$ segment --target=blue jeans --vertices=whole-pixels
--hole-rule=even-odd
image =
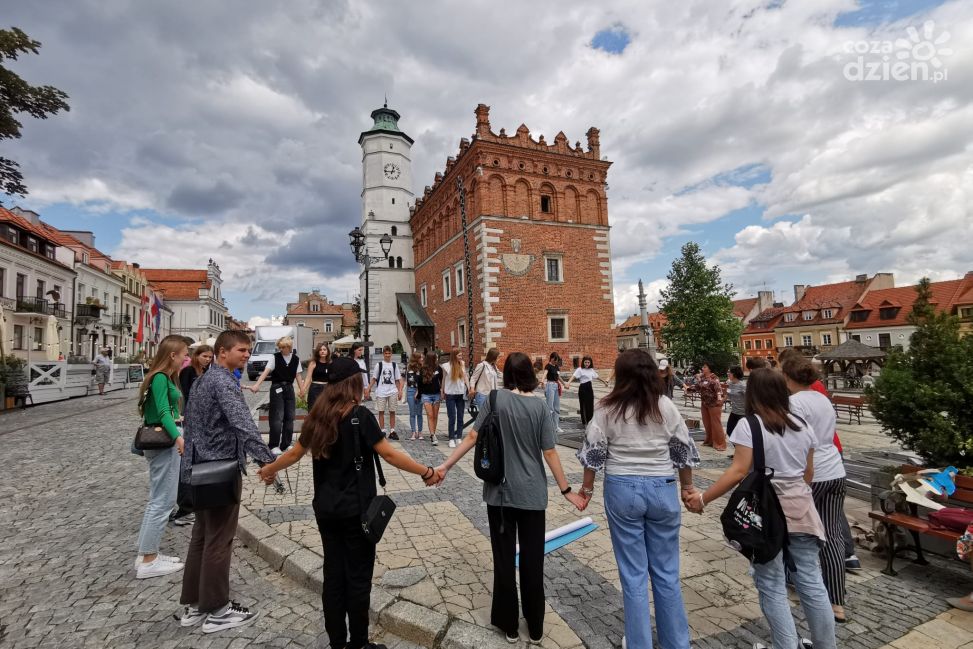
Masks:
[[[483,405],[488,401],[489,395],[476,392],[473,399],[478,409],[482,409]]]
[[[422,423],[423,419],[422,408],[422,404],[416,401],[417,388],[413,387],[409,387],[406,391],[406,398],[409,409],[410,432],[422,432]]]
[[[176,503],[180,465],[180,457],[175,446],[165,449],[145,449],[144,454],[148,462],[149,474],[149,497],[138,536],[138,554],[153,554],[158,553],[162,536],[170,514]]]
[[[628,475],[618,476],[608,475],[605,479],[605,506],[615,556],[623,592],[626,646],[632,649],[649,649],[653,647],[648,591],[649,580],[652,587],[656,624],[660,645],[665,649],[690,649],[689,625],[682,597],[679,574],[679,534],[681,518],[681,507],[677,492],[676,478]]]
[[[465,403],[463,394],[446,394],[446,404],[448,420],[448,438],[452,440],[462,440],[463,416]]]
[[[555,430],[559,427],[560,413],[559,415],[560,399],[560,395],[558,389],[558,383],[554,382],[548,382],[545,387],[545,396],[548,408],[552,415]]]
[[[817,537],[805,534],[789,534],[789,549],[797,571],[791,574],[811,631],[811,638],[815,649],[836,649],[834,615],[824,583],[819,560],[819,543]],[[764,564],[753,564],[751,571],[759,594],[760,607],[771,628],[773,648],[797,647],[799,639],[789,605],[785,583],[785,571],[781,552],[774,560]]]

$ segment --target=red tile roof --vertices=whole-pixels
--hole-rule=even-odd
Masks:
[[[199,300],[199,290],[211,288],[211,284],[208,278],[206,270],[184,269],[155,269],[141,268],[142,272],[153,289],[164,294],[166,300]]]
[[[20,216],[4,208],[0,207],[0,222],[5,222],[10,224],[17,228],[27,232],[47,242],[59,246],[59,242],[48,232],[42,227],[34,225],[30,220]]]
[[[804,327],[825,324],[842,323],[847,313],[856,303],[868,286],[868,282],[851,281],[808,287],[801,299],[785,309],[785,313],[792,313],[797,314],[797,318],[791,322],[787,322],[782,318],[777,327]],[[813,320],[805,321],[800,314],[804,311],[817,311]],[[821,313],[821,309],[833,309],[833,318],[824,318]]]
[[[868,311],[868,317],[861,321],[848,321],[846,329],[902,326],[906,325],[917,295],[915,285],[895,288],[871,291],[858,303],[853,306],[852,311]],[[964,279],[930,283],[932,295],[930,301],[939,311],[952,309],[953,299],[963,284]],[[893,318],[881,319],[881,309],[896,307],[897,309]]]
[[[743,319],[750,313],[759,300],[756,296],[751,298],[748,298],[733,300],[733,314],[737,317]]]
[[[626,329],[634,329],[640,326],[640,317],[638,314],[634,314],[621,323],[616,326],[616,330],[620,332]]]
[[[776,325],[788,307],[771,307],[761,312],[751,320],[743,332],[743,335],[752,334],[758,334],[762,335],[772,332]]]

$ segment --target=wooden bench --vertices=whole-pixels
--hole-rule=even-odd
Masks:
[[[684,407],[695,407],[699,398],[699,394],[695,387],[691,386],[685,386],[683,392]]]
[[[852,417],[856,418],[859,425],[861,424],[861,417],[865,403],[864,397],[836,395],[832,397],[832,401],[836,414],[840,414],[841,409],[847,411],[849,417],[848,424],[852,423]]]
[[[887,567],[881,572],[893,576],[897,574],[893,567],[893,563],[896,553],[894,538],[896,527],[907,530],[911,533],[915,548],[900,548],[899,551],[914,550],[916,554],[915,565],[929,565],[923,554],[919,535],[925,535],[954,542],[961,536],[961,532],[933,527],[927,519],[919,517],[918,512],[919,506],[909,501],[908,505],[909,513],[899,512],[873,511],[869,513],[869,518],[886,524],[887,552]],[[949,507],[973,507],[973,477],[956,476],[956,490],[950,498]],[[899,474],[914,473],[921,468],[911,465],[902,465],[899,469]],[[883,511],[886,505],[886,499],[882,498]]]

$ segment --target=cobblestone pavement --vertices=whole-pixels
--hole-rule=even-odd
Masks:
[[[488,626],[492,572],[486,512],[481,499],[481,484],[473,475],[469,454],[451,473],[441,488],[425,488],[418,478],[387,467],[388,491],[399,507],[379,547],[375,583],[382,583],[385,572],[406,568],[417,568],[426,578],[400,592],[402,598],[481,626]],[[900,575],[893,579],[878,572],[885,562],[863,551],[864,572],[848,578],[850,623],[839,626],[839,646],[855,649],[877,649],[893,641],[898,649],[924,648],[923,642],[950,634],[951,641],[927,646],[958,647],[973,642],[973,615],[948,611],[944,598],[969,592],[973,583],[968,568],[954,561],[936,559],[926,568],[900,561]],[[723,544],[719,521],[720,503],[713,503],[703,516],[683,514],[681,571],[684,597],[689,614],[694,648],[750,647],[754,641],[769,642],[769,633],[761,615],[746,561]],[[586,511],[600,527],[597,531],[545,557],[547,603],[545,648],[559,649],[619,647],[623,630],[622,599],[600,491]],[[290,493],[278,495],[252,480],[244,499],[251,511],[271,527],[319,555],[321,544],[310,505],[312,494],[310,461],[289,469]],[[398,445],[422,463],[437,464],[451,451],[442,439],[446,418],[443,411],[439,421],[440,445],[433,448],[427,439]],[[889,439],[865,425],[843,433],[852,449],[895,448]],[[577,519],[578,513],[560,496],[551,480],[546,525],[550,529]],[[716,478],[729,463],[728,455],[702,448],[704,463],[696,482],[705,483]],[[562,403],[562,425],[568,432],[581,426],[575,417],[577,403],[568,392]],[[582,470],[570,448],[558,447],[571,484],[579,484]],[[409,436],[406,406],[400,405],[396,420],[400,437]],[[849,506],[864,523],[867,506],[854,500]],[[686,416],[695,416],[696,408],[681,408]]]
[[[181,574],[136,581],[133,568],[136,538],[147,495],[147,473],[144,460],[128,451],[138,421],[134,389],[102,397],[87,397],[0,414],[0,441],[3,445],[4,468],[0,485],[0,647],[179,648],[318,647],[323,631],[320,597],[273,571],[251,551],[236,543],[231,576],[232,597],[259,610],[261,616],[247,627],[204,636],[198,629],[183,629],[170,617],[177,611]],[[191,527],[169,528],[163,538],[163,553],[184,556]],[[404,649],[407,645],[393,639],[389,646]]]

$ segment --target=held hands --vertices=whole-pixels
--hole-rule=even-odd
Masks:
[[[586,507],[589,500],[580,494],[572,491],[570,493],[564,494],[565,498],[574,505],[579,511],[583,511]]]
[[[269,470],[269,465],[265,465],[258,468],[257,472],[257,476],[267,485],[273,484],[276,477],[276,473]]]
[[[437,486],[445,479],[446,469],[441,466],[435,468],[429,467],[433,472],[427,477],[423,477],[423,480],[426,486]]]
[[[692,486],[682,488],[681,494],[682,500],[684,504],[689,511],[698,514],[702,514],[704,506],[703,499],[703,493]]]

